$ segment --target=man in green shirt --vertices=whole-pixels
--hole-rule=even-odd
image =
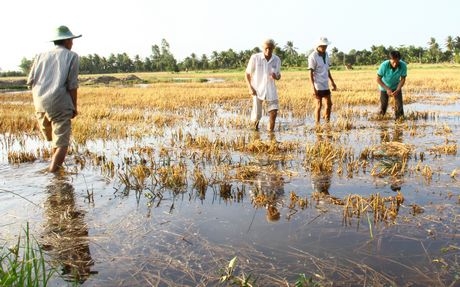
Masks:
[[[407,74],[407,65],[401,58],[399,51],[390,51],[390,59],[383,62],[380,66],[377,73],[377,83],[379,84],[380,92],[380,103],[381,101],[380,114],[385,115],[388,105],[389,97],[394,97],[395,118],[398,119],[404,116],[402,93],[402,87],[404,86]]]

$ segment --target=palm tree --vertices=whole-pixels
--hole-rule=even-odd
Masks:
[[[292,41],[287,41],[286,45],[284,46],[284,50],[283,52],[285,57],[284,61],[287,66],[296,66],[297,64],[297,58],[298,54],[296,50],[297,49],[294,45]]]
[[[191,68],[194,70],[198,69],[197,68],[197,57],[195,53],[193,53],[190,55],[191,61]]]
[[[212,67],[215,69],[221,68],[220,67],[221,60],[220,55],[217,51],[213,51],[211,55],[211,59]]]
[[[446,40],[445,46],[446,44],[447,51],[449,51],[451,55],[451,62],[453,62],[454,58],[455,43],[452,36],[448,36]]]
[[[457,36],[454,40],[454,50],[455,50],[459,51],[460,49],[460,36]]]
[[[288,56],[296,56],[297,54],[297,49],[294,45],[292,41],[287,41],[286,45],[284,46],[285,54]]]
[[[202,54],[200,62],[200,68],[204,70],[208,69],[209,67],[209,62],[208,58],[206,54]]]
[[[433,62],[437,63],[439,58],[440,52],[439,45],[434,37],[431,37],[429,42],[428,43],[429,47],[429,51],[430,61]]]
[[[445,47],[446,45],[447,50],[453,52],[454,48],[454,44],[455,44],[452,36],[448,36],[446,40]]]

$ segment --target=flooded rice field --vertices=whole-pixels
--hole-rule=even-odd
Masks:
[[[334,106],[332,123],[314,127],[310,109],[300,116],[281,107],[275,133],[249,129],[249,100],[235,100],[230,104],[197,105],[190,117],[180,110],[170,117],[177,117],[172,124],[151,125],[151,131],[136,136],[90,139],[83,143],[74,141],[62,172],[56,174],[46,173],[49,157],[37,132],[26,131],[19,136],[6,132],[0,135],[0,246],[13,245],[27,224],[43,250],[50,267],[58,269],[49,286],[215,286],[221,284],[243,286],[245,280],[255,286],[457,286],[460,282],[460,161],[457,151],[460,134],[459,93],[424,93],[411,95],[412,101],[405,105],[406,121],[395,122],[391,113],[383,119],[375,117],[375,107],[370,105]],[[136,123],[127,122],[128,128],[136,129]],[[236,257],[233,268],[227,266]],[[268,123],[264,116],[261,127]],[[79,112],[86,113],[83,105]]]

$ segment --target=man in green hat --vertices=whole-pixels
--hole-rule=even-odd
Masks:
[[[65,26],[61,26],[56,29],[54,37],[51,41],[55,43],[55,48],[49,51],[37,55],[31,68],[27,83],[32,90],[32,92],[36,115],[40,129],[46,140],[52,143],[52,159],[49,168],[49,172],[56,172],[62,165],[66,156],[70,141],[71,129],[71,119],[77,115],[77,96],[79,64],[79,55],[71,50],[73,45],[73,39],[81,37],[81,35],[75,35]]]

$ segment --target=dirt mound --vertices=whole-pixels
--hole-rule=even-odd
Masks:
[[[130,75],[120,80],[123,82],[137,83],[141,83],[146,82],[135,75]]]
[[[100,76],[95,78],[90,78],[83,80],[79,80],[82,82],[86,84],[105,84],[105,85],[109,84],[113,82],[118,82],[121,80],[117,78],[112,76]]]
[[[110,76],[104,75],[105,76],[100,76],[93,78],[80,79],[80,82],[83,83],[87,85],[107,85],[115,83],[116,84],[133,84],[142,83],[146,82],[135,75],[129,75],[123,78],[118,78],[114,76]]]

